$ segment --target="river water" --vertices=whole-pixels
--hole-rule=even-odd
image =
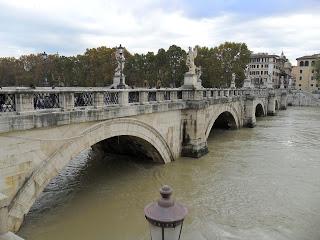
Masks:
[[[199,159],[181,158],[172,163],[164,165],[137,162],[131,157],[109,155],[103,159],[96,157],[89,151],[84,152],[74,159],[64,171],[50,183],[42,195],[34,205],[18,234],[26,239],[39,240],[126,240],[149,239],[148,227],[144,218],[143,208],[148,202],[158,199],[158,190],[162,184],[170,184],[174,190],[174,197],[188,207],[189,211],[182,233],[182,239],[187,240],[270,240],[294,239],[299,240],[320,240],[320,108],[289,108],[288,110],[279,112],[277,116],[258,119],[256,128],[231,131],[213,130],[208,141],[209,154]]]

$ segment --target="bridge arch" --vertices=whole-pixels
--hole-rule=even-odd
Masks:
[[[255,109],[255,117],[259,117],[266,116],[266,113],[265,108],[263,103],[260,102],[256,104]]]
[[[24,217],[29,211],[35,201],[50,181],[52,179],[57,176],[62,169],[76,156],[81,152],[104,140],[118,136],[132,136],[130,137],[141,139],[151,144],[161,157],[163,162],[166,163],[173,161],[173,155],[171,150],[166,141],[158,131],[149,125],[136,119],[126,118],[122,118],[122,119],[110,120],[98,123],[85,130],[78,136],[62,145],[52,156],[45,160],[36,168],[28,179],[23,185],[9,205],[8,212],[8,226],[10,230],[16,232],[20,227],[23,221]]]
[[[231,129],[236,129],[240,127],[240,118],[239,114],[234,108],[230,106],[226,106],[213,114],[213,115],[207,126],[205,133],[206,139],[208,139],[210,133],[216,121],[225,121],[225,123],[227,123]]]

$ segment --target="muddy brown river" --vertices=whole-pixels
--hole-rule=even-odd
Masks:
[[[320,108],[292,108],[280,112],[277,116],[258,119],[256,128],[231,131],[213,130],[208,140],[209,154],[199,159],[181,158],[170,164],[162,165],[136,161],[133,157],[110,155],[98,159],[91,151],[85,151],[72,161],[62,173],[51,182],[29,212],[18,234],[26,239],[37,240],[150,240],[148,227],[144,217],[143,209],[146,204],[158,198],[158,190],[163,183],[173,186],[175,198],[186,205],[189,210],[182,233],[182,240],[283,240],[287,239],[302,240],[320,240]]]

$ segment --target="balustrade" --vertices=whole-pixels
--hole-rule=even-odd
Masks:
[[[246,95],[255,95],[260,97],[264,97],[271,93],[279,95],[284,91],[277,89],[272,90],[262,89],[217,89],[211,88],[195,90],[189,89],[112,89],[92,88],[88,89],[82,88],[67,88],[45,89],[38,88],[36,89],[0,89],[0,113],[11,112],[15,112],[19,113],[26,112],[38,111],[47,109],[48,111],[52,110],[69,111],[75,108],[101,108],[111,106],[126,106],[129,104],[153,104],[171,101],[190,100],[215,99],[233,97],[240,97]]]
[[[16,103],[15,96],[14,94],[10,94],[4,93],[5,94],[0,94],[0,112],[12,112],[16,111]]]

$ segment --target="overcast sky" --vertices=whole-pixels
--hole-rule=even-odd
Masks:
[[[198,45],[212,47],[227,41],[246,42],[249,48],[255,52],[265,52],[279,54],[283,51],[295,66],[297,57],[320,52],[320,0],[222,0],[92,0],[88,1],[76,0],[0,0],[0,56],[18,56],[25,54],[43,52],[71,55],[81,54],[88,48],[102,46],[113,47],[121,43],[132,53],[145,53],[149,51],[156,51],[160,48],[167,48],[174,43],[186,49],[190,46]]]

